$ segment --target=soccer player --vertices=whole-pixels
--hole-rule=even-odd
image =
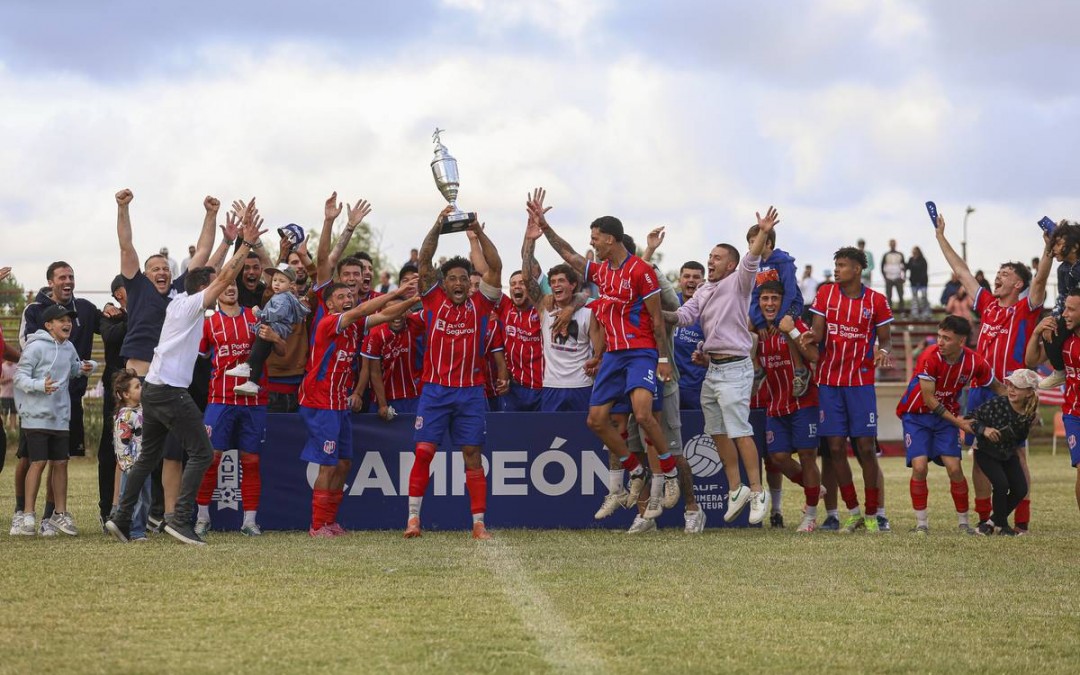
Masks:
[[[509,390],[503,397],[503,410],[508,412],[521,411],[538,411],[540,407],[544,370],[544,345],[540,315],[526,290],[525,276],[522,271],[515,271],[509,278],[510,297],[502,295],[496,307],[504,332],[504,356],[510,377]]]
[[[693,355],[703,343],[704,337],[700,324],[696,322],[687,326],[676,326],[674,337],[673,360],[679,372],[680,408],[684,410],[697,410],[701,408],[700,394],[707,367],[693,361]],[[705,281],[705,267],[698,261],[687,261],[682,266],[679,273],[679,283],[682,290],[679,294],[679,300],[682,305],[692,298],[697,288]]]
[[[343,204],[347,211],[347,225],[332,247],[333,224],[340,215],[343,208],[335,191],[326,200],[324,206],[324,218],[317,249],[315,283],[312,287],[310,301],[312,308],[312,326],[317,326],[327,312],[326,301],[329,284],[335,280],[348,288],[354,295],[353,302],[357,305],[366,300],[365,295],[370,295],[370,277],[365,294],[363,287],[365,274],[363,261],[354,257],[341,258],[355,230],[372,210],[367,200],[360,199],[355,205]],[[308,339],[313,343],[315,338],[313,333]]]
[[[816,361],[819,355],[817,345],[804,345],[798,337],[810,329],[801,320],[782,313],[785,288],[777,281],[770,279],[757,288],[764,329],[758,331],[758,360],[765,373],[763,388],[767,389],[766,450],[777,469],[803,488],[806,501],[804,515],[796,532],[811,533],[817,529],[817,508],[820,497],[820,475],[817,464],[819,408],[816,387],[810,383],[801,397],[794,394],[794,378],[795,364],[791,356],[793,351],[800,351],[800,365]],[[793,460],[792,451],[798,455],[799,461]]]
[[[930,461],[945,465],[950,481],[950,490],[958,516],[958,527],[962,533],[976,534],[968,521],[968,484],[963,472],[960,438],[957,428],[967,433],[974,433],[970,421],[960,417],[959,396],[965,387],[990,387],[996,395],[1004,393],[1004,386],[994,378],[988,363],[971,349],[964,346],[971,332],[970,323],[962,317],[948,316],[938,325],[937,340],[920,358],[921,366],[913,377],[897,406],[896,412],[903,425],[907,464],[912,470],[910,493],[916,520],[915,534],[925,535],[929,532],[927,507],[928,489],[926,480]]]
[[[495,305],[500,299],[502,262],[495,247],[478,223],[471,224],[487,266],[477,292],[472,294],[470,281],[471,265],[462,257],[451,258],[441,266],[443,281],[439,284],[432,260],[438,244],[442,218],[451,211],[449,206],[439,214],[421,246],[419,265],[419,285],[426,328],[427,349],[424,356],[423,386],[415,424],[415,459],[410,473],[406,538],[421,537],[420,513],[422,501],[430,476],[430,463],[448,430],[451,444],[461,447],[473,521],[472,538],[484,540],[492,538],[485,525],[487,479],[484,474],[481,454],[486,436],[485,382],[488,376],[485,352]]]
[[[198,512],[194,531],[203,538],[210,529],[209,505],[216,485],[222,451],[238,448],[242,474],[241,493],[244,513],[241,533],[247,536],[259,536],[261,532],[256,520],[261,493],[260,452],[265,439],[268,393],[265,387],[266,374],[259,380],[260,389],[255,396],[237,395],[232,388],[246,379],[227,375],[227,371],[247,360],[256,335],[255,328],[257,320],[252,309],[241,306],[238,301],[238,285],[234,282],[227,286],[219,297],[217,311],[205,319],[200,351],[211,359],[213,367],[204,422],[214,450],[212,462],[204,476],[196,498]],[[257,330],[271,345],[273,350],[280,354],[284,352],[284,340],[264,324]]]
[[[415,414],[418,409],[423,361],[425,325],[419,313],[411,313],[372,329],[364,339],[361,354],[367,360],[370,370],[370,383],[376,399],[379,417],[385,420],[392,419],[388,409],[392,406],[396,414]]]
[[[874,384],[876,368],[889,366],[890,360],[892,313],[884,296],[862,284],[862,271],[868,266],[864,254],[855,247],[843,247],[834,254],[835,283],[821,287],[811,308],[814,317],[812,331],[801,335],[805,345],[824,343],[816,375],[821,419],[818,434],[828,439],[830,456],[841,494],[850,513],[841,530],[850,533],[862,527],[872,532],[880,531],[877,515],[880,499],[880,473],[876,454],[877,408]],[[854,448],[862,469],[866,498],[864,518],[860,509],[845,446],[848,437],[853,439]]]
[[[612,423],[611,410],[618,399],[629,395],[634,415],[649,440],[648,459],[652,474],[665,476],[663,482],[654,481],[645,517],[657,518],[662,512],[662,502],[674,503],[679,498],[676,458],[665,450],[666,440],[660,425],[652,413],[658,385],[671,380],[670,354],[660,303],[660,290],[655,273],[650,265],[628,251],[623,242],[623,224],[613,216],[599,217],[590,224],[591,243],[599,262],[587,260],[555,233],[546,220],[545,191],[537,188],[529,198],[530,229],[538,228],[568,265],[598,287],[601,296],[590,305],[597,319],[604,327],[606,348],[591,393],[588,425],[630,473],[630,490],[625,492],[621,477],[609,485],[609,493],[595,516],[599,519],[610,515],[620,506],[634,505],[645,484],[645,471]]]
[[[1024,356],[1025,346],[1034,332],[1046,297],[1046,285],[1053,259],[1051,243],[1044,237],[1044,250],[1033,279],[1027,266],[1019,262],[1004,262],[996,273],[992,292],[986,292],[945,236],[945,218],[939,214],[936,238],[944,256],[963,287],[975,300],[975,309],[980,315],[981,327],[975,351],[988,361],[995,379],[1002,382],[1012,371],[1025,367]],[[987,520],[992,510],[991,485],[976,463],[972,472],[975,491],[975,506],[980,522]],[[972,411],[994,396],[989,390],[978,388],[969,391],[967,411]],[[1017,508],[1015,516],[1017,528],[1026,531],[1030,520],[1030,500],[1025,498]],[[1017,450],[1029,485],[1031,480],[1027,465],[1026,446]]]
[[[355,305],[354,292],[343,283],[332,283],[321,290],[327,312],[313,327],[314,340],[308,360],[308,369],[299,391],[300,416],[308,430],[308,437],[301,454],[302,460],[319,465],[319,470],[313,487],[311,537],[325,538],[343,535],[346,531],[335,519],[342,500],[345,480],[351,467],[353,452],[349,399],[355,383],[356,371],[353,366],[365,328],[369,329],[397,318],[409,309],[410,303],[401,301],[381,312],[392,301],[407,299],[415,295],[416,283],[409,282],[392,293]]]

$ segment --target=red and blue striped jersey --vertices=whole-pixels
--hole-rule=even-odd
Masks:
[[[342,330],[338,326],[342,314],[330,314],[323,317],[315,326],[307,367],[307,371],[299,389],[299,403],[305,407],[334,410],[346,410],[349,406],[348,400],[356,383],[356,372],[353,366],[365,328],[366,316]]]
[[[644,305],[644,300],[660,291],[656,274],[651,265],[634,255],[629,255],[619,268],[614,268],[606,261],[599,263],[587,260],[584,277],[598,287],[600,296],[588,305],[599,322],[605,327],[606,351],[618,351],[628,349],[657,349],[650,313]]]
[[[965,387],[980,387],[989,386],[995,379],[990,367],[986,360],[969,348],[963,347],[960,355],[955,363],[948,363],[936,345],[931,345],[920,356],[918,363],[922,364],[910,381],[896,408],[897,417],[907,413],[918,414],[926,414],[932,412],[923,401],[920,382],[925,380],[934,382],[935,397],[952,415],[960,415],[959,395]]]

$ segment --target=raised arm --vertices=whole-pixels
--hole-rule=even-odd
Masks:
[[[470,247],[469,256],[469,260],[475,272],[485,276],[489,268],[480,243],[478,234],[476,230],[471,227],[466,232]]]
[[[943,216],[939,212],[937,220],[936,238],[942,252],[953,272],[957,274],[961,283],[973,300],[981,286],[972,274],[967,264],[953,248],[945,236],[945,222]]]
[[[362,199],[357,202],[355,207],[346,203],[345,207],[347,211],[347,224],[341,235],[335,243],[328,257],[328,263],[332,272],[340,260],[356,229],[371,211],[370,204]]]
[[[260,231],[254,219],[255,203],[254,197],[245,209],[241,231],[243,239],[233,256],[225,263],[220,271],[204,292],[203,301],[204,308],[213,308],[219,296],[228,286],[234,282],[248,254],[252,249],[252,242],[258,240],[265,230]]]
[[[226,224],[221,227],[223,234],[223,239],[209,259],[206,264],[212,267],[220,272],[223,263],[229,251],[234,245],[239,235],[239,218],[231,212],[226,214]]]
[[[770,205],[764,218],[759,213],[755,213],[759,229],[754,239],[751,243],[749,253],[751,256],[760,257],[764,249],[769,234],[779,222],[778,213],[774,207]]]
[[[127,188],[116,193],[115,197],[118,209],[117,214],[117,231],[120,249],[120,264],[121,274],[128,279],[133,278],[140,269],[138,255],[133,245],[129,206],[133,198],[133,192]]]
[[[1044,245],[1044,249],[1039,261],[1038,267],[1030,285],[1028,301],[1031,307],[1041,307],[1045,303],[1047,282],[1049,277],[1053,261],[1052,250],[1052,245],[1049,237],[1043,234]]]
[[[319,239],[316,256],[316,286],[322,286],[333,279],[334,266],[330,259],[333,223],[340,214],[342,209],[342,204],[337,201],[337,194],[335,190],[327,199],[324,205],[324,219]]]
[[[531,218],[526,230],[522,247],[522,272],[528,297],[538,309],[549,309],[550,297],[544,295],[539,282],[541,274],[541,268],[535,257],[535,244],[541,233],[537,224],[535,228]]]
[[[476,234],[485,261],[487,266],[487,270],[483,272],[483,282],[489,286],[496,288],[501,288],[502,261],[497,249],[485,232],[483,225],[473,222],[471,227]]]
[[[410,303],[399,303],[394,309],[382,312],[383,308],[390,303],[401,300],[406,300],[416,295],[417,284],[415,280],[410,280],[391,293],[371,299],[343,313],[338,322],[339,329],[343,329],[364,317],[368,317],[367,327],[371,327],[391,320],[405,313]]]
[[[642,256],[643,261],[651,263],[653,255],[663,242],[665,237],[665,227],[663,226],[651,230],[647,236],[647,246]]]
[[[586,259],[575,251],[569,244],[555,233],[546,220],[546,213],[553,207],[545,207],[543,203],[547,192],[542,188],[537,188],[529,198],[527,205],[531,217],[536,219],[538,225],[551,246],[563,259],[567,263],[580,274],[584,275],[586,264]]]
[[[437,217],[434,224],[425,237],[418,253],[418,290],[421,295],[426,294],[437,282],[437,271],[434,267],[433,262],[434,255],[437,249],[440,234],[442,218],[451,211],[451,207],[446,206]]]
[[[217,224],[216,219],[220,206],[220,201],[216,198],[208,195],[204,199],[204,218],[196,245],[196,250],[189,263],[189,269],[206,266],[212,252]]]

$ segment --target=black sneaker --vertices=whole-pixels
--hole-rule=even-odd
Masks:
[[[781,513],[773,513],[770,517],[770,526],[774,528],[784,528],[784,522],[783,517]]]
[[[988,536],[994,534],[994,526],[988,521],[983,521],[978,524],[976,531],[976,535]]]
[[[164,532],[165,524],[164,519],[151,515],[147,515],[147,530],[159,533]]]
[[[197,546],[205,546],[206,542],[199,535],[195,533],[194,528],[189,524],[178,524],[170,523],[165,526],[164,532],[184,543]]]
[[[105,524],[105,531],[122,543],[126,543],[130,541],[130,524],[124,525],[118,523],[110,518]]]
[[[998,535],[1007,536],[1017,536],[1018,532],[1012,528],[1006,525],[999,528],[997,532]]]

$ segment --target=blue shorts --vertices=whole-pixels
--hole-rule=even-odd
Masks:
[[[618,400],[629,394],[633,389],[644,388],[655,396],[657,389],[656,374],[655,370],[658,362],[658,352],[654,349],[628,349],[605,353],[603,357],[599,370],[595,379],[590,400],[590,406],[601,406]]]
[[[941,457],[962,457],[960,438],[962,434],[957,427],[944,419],[929,413],[906,413],[900,416],[903,428],[906,459],[906,465],[910,467],[915,457],[926,457],[939,465],[943,464]]]
[[[819,421],[819,409],[815,406],[810,406],[781,417],[767,417],[766,426],[766,434],[767,448],[769,453],[784,452],[790,453],[799,450],[817,450],[819,442],[817,432]]]
[[[449,429],[452,446],[483,446],[486,438],[486,414],[487,408],[484,386],[464,387],[449,387],[425,382],[416,415],[414,441],[440,445]]]
[[[587,412],[589,408],[589,402],[592,390],[591,386],[576,388],[558,388],[546,387],[541,390],[540,410],[544,412]]]
[[[984,403],[990,400],[995,396],[992,390],[988,387],[979,387],[968,389],[967,407],[965,411],[969,414]],[[964,445],[969,446],[974,443],[975,439],[973,435],[964,433]]]
[[[540,410],[541,394],[542,389],[532,389],[511,381],[509,391],[502,397],[503,401],[503,405],[502,410],[506,412],[513,412],[536,411]]]
[[[611,414],[624,414],[628,415],[633,412],[631,401],[628,395],[616,400],[611,409]],[[662,388],[657,388],[652,394],[652,411],[659,412],[663,410],[663,393]]]
[[[1069,415],[1063,415],[1063,420],[1066,442],[1069,447],[1071,464],[1074,468],[1080,465],[1080,417]]]
[[[299,414],[308,431],[308,439],[301,453],[302,460],[322,465],[334,466],[341,460],[351,460],[353,456],[352,427],[349,410],[333,410],[319,409],[299,406]]]
[[[874,385],[839,387],[820,385],[818,389],[820,409],[818,435],[826,437],[872,437],[877,435],[877,417],[876,394]]]
[[[680,387],[680,410],[701,410],[701,388],[699,386],[694,388],[684,388]]]
[[[267,406],[238,406],[212,403],[207,405],[204,415],[204,422],[213,448],[220,451],[235,449],[248,453],[258,454],[264,444],[267,421]]]
[[[753,432],[753,438],[760,457],[764,458],[767,453],[767,417],[765,408],[749,408],[749,422]]]
[[[393,407],[397,414],[415,414],[417,411],[419,403],[419,397],[415,398],[411,398],[388,400],[388,406]]]

